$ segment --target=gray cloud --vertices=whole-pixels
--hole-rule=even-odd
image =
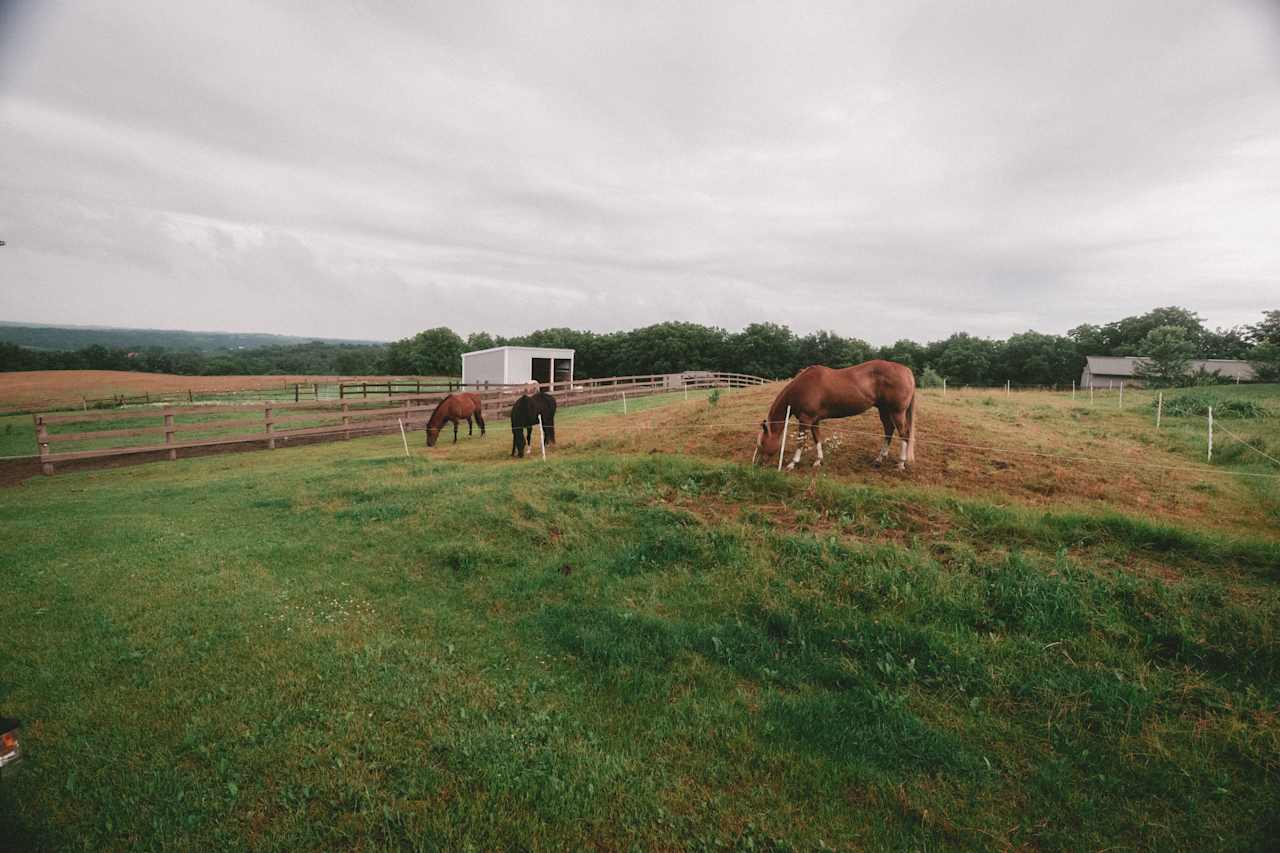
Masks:
[[[384,4],[227,3],[204,7],[155,1],[123,4],[0,3],[0,229],[0,315],[6,319],[247,330],[390,339],[436,324],[509,333],[557,324],[606,330],[677,318],[733,327],[763,319],[888,341],[898,337],[936,338],[958,329],[999,336],[1031,327],[1052,332],[1176,302],[1199,310],[1215,325],[1251,322],[1280,296],[1280,34],[1272,3],[896,4]]]

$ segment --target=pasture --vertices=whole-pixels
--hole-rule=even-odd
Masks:
[[[293,399],[295,384],[302,386],[304,395],[308,394],[314,385],[320,384],[322,397],[337,397],[336,385],[341,381],[385,382],[396,377],[374,376],[360,377],[297,375],[241,376],[193,376],[106,370],[57,370],[0,373],[0,412],[47,411],[81,407],[86,401],[122,395],[133,399],[149,393],[158,397],[188,394],[196,401],[275,399]],[[444,377],[422,377],[423,381],[448,379]]]
[[[0,645],[0,710],[24,718],[30,754],[22,775],[0,787],[0,835],[34,848],[656,848],[1263,849],[1280,828],[1280,479],[1280,468],[1221,434],[1216,463],[1206,466],[1202,417],[1170,414],[1156,433],[1145,393],[1085,402],[1050,393],[922,392],[919,461],[910,473],[870,467],[878,424],[871,415],[839,424],[824,467],[783,474],[746,464],[772,388],[666,396],[562,410],[550,460],[510,460],[506,422],[492,422],[488,436],[427,449],[417,431],[406,460],[399,435],[59,475],[0,490],[6,637]],[[1252,400],[1269,416],[1221,421],[1228,431],[1280,457],[1280,388],[1210,388],[1215,400]]]

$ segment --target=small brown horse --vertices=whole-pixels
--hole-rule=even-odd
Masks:
[[[434,447],[440,433],[446,422],[453,422],[454,442],[457,443],[459,422],[465,419],[468,424],[468,435],[472,435],[472,418],[479,426],[483,437],[485,433],[485,423],[482,413],[482,400],[478,394],[470,393],[456,393],[443,399],[433,412],[426,426],[426,442],[428,447]]]
[[[822,465],[823,453],[819,430],[821,419],[851,417],[874,407],[878,409],[884,432],[884,441],[876,461],[880,462],[887,458],[895,428],[901,441],[900,469],[904,469],[907,462],[914,462],[914,426],[915,380],[911,369],[901,364],[883,360],[875,360],[838,370],[817,364],[804,369],[784,387],[772,403],[766,420],[762,422],[754,462],[762,458],[767,461],[782,452],[780,446],[788,407],[799,423],[797,439],[808,429],[815,443],[817,456],[815,467]],[[798,444],[788,471],[799,463],[803,447]]]

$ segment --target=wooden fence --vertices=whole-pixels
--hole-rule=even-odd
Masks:
[[[377,400],[264,401],[250,404],[144,407],[128,410],[33,414],[38,452],[44,474],[54,474],[56,463],[133,454],[165,452],[172,461],[182,449],[265,443],[269,449],[296,437],[337,439],[397,431],[401,422],[407,430],[423,428],[437,404],[449,394],[445,390],[425,391],[421,393],[389,394]],[[556,384],[555,392],[560,408],[679,391],[686,389],[735,388],[765,384],[768,380],[743,374],[701,372],[620,377]],[[523,386],[505,386],[479,391],[484,418],[506,419]],[[52,448],[72,442],[99,444],[95,447],[59,451]],[[119,428],[102,428],[97,425],[132,421]],[[60,431],[80,426],[80,431]],[[138,443],[120,442],[127,438]]]

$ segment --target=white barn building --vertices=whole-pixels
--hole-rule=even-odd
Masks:
[[[516,346],[502,346],[465,353],[462,357],[462,381],[465,388],[473,390],[489,385],[516,385],[531,381],[567,387],[573,382],[575,350],[569,349]]]

